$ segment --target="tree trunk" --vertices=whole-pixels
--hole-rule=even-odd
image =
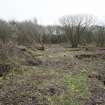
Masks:
[[[78,44],[76,43],[72,43],[72,48],[77,48],[78,46]]]

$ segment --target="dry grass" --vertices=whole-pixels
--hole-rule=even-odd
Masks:
[[[5,79],[4,80],[1,76],[0,81],[0,105],[86,105],[90,105],[93,103],[92,99],[94,99],[94,102],[97,103],[97,100],[102,102],[102,105],[104,105],[104,99],[105,94],[104,85],[100,80],[92,78],[88,78],[88,75],[92,73],[92,72],[96,72],[104,75],[105,61],[98,56],[99,57],[98,61],[97,58],[92,59],[84,57],[84,59],[78,59],[74,57],[78,54],[87,54],[91,53],[83,50],[79,51],[70,51],[63,47],[59,45],[51,45],[53,46],[48,46],[45,51],[36,51],[27,48],[28,52],[26,50],[24,51],[30,55],[27,57],[34,57],[41,60],[42,64],[35,66],[37,65],[28,66],[30,65],[22,65],[18,68],[13,69],[12,71],[7,74]],[[26,60],[22,55],[20,59]],[[17,60],[18,62],[21,60]],[[40,55],[38,55],[39,53],[40,52]],[[37,55],[39,56],[34,56]]]

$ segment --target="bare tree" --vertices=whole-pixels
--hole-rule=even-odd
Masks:
[[[96,43],[97,46],[100,47],[104,47],[105,43],[105,26],[98,26],[95,32],[94,33],[94,39]]]
[[[0,39],[3,45],[4,44],[5,44],[10,37],[11,35],[11,29],[9,25],[6,21],[2,20],[0,20]]]
[[[78,47],[78,45],[80,41],[80,37],[82,33],[83,33],[87,26],[88,28],[91,24],[92,25],[93,20],[93,16],[87,15],[72,15],[70,16],[65,16],[60,19],[60,22],[63,26],[66,36],[70,43],[71,43],[72,47]]]
[[[37,27],[38,27],[37,23],[33,21],[29,21],[17,22],[11,21],[10,24],[12,28],[13,32],[12,33],[13,38],[14,36],[14,40],[15,38],[18,44],[28,44],[26,45],[31,44],[36,40],[37,33],[38,35]]]

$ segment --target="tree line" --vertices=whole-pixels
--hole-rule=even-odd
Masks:
[[[77,47],[83,45],[85,46],[91,44],[100,47],[104,47],[105,45],[105,26],[103,25],[96,24],[96,20],[97,21],[93,16],[87,15],[70,15],[62,17],[61,17],[59,21],[60,24],[58,25],[48,25],[46,26],[38,24],[37,20],[35,19],[34,21],[28,20],[30,21],[24,21],[20,22],[12,20],[13,21],[5,21],[1,19],[0,20],[0,47],[4,47],[4,45],[12,42],[12,43],[20,45],[28,45],[26,46],[34,45],[37,43],[42,44],[40,45],[47,44],[65,43],[69,42],[72,48]]]

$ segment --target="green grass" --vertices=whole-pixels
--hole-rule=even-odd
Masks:
[[[88,80],[88,76],[86,72],[83,70],[82,71],[84,71],[79,73],[80,74],[64,74],[64,78],[61,79],[63,79],[62,84],[63,84],[65,88],[64,93],[63,93],[60,95],[59,96],[55,95],[53,97],[49,97],[51,105],[84,105],[86,100],[88,99],[91,94],[90,94],[88,86],[89,86]]]
[[[90,93],[89,92],[88,85],[89,87],[88,83],[88,79],[87,74],[88,73],[82,72],[81,73],[73,75],[66,75],[64,78],[64,83],[67,89],[66,94],[64,98],[64,105],[82,105],[82,101],[78,98],[88,98]]]

